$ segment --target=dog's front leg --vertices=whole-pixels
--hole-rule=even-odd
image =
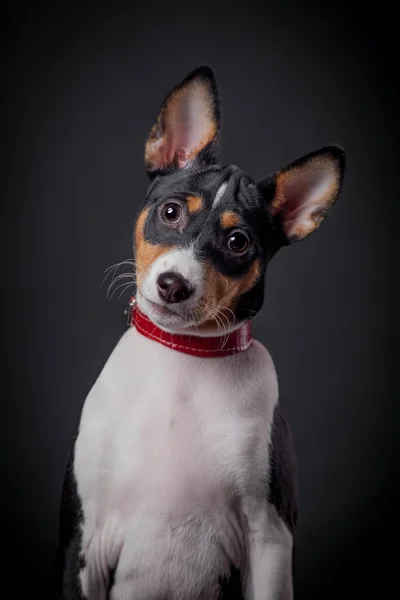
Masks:
[[[245,600],[293,600],[292,564],[292,546],[281,539],[276,541],[260,535],[253,535],[250,540],[249,557],[249,567],[247,581],[245,591]]]

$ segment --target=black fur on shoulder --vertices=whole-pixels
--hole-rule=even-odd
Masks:
[[[268,499],[277,509],[278,513],[292,534],[295,535],[298,518],[298,475],[296,455],[294,451],[292,435],[290,428],[286,421],[279,405],[275,406],[270,445],[270,479],[269,484]]]

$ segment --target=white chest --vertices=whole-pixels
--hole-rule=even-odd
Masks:
[[[190,572],[196,573],[196,585],[217,580],[212,574],[228,568],[230,563],[241,563],[245,554],[244,523],[246,503],[258,497],[267,478],[269,431],[277,395],[276,377],[272,362],[266,350],[256,342],[243,354],[217,359],[200,359],[176,352],[150,341],[131,329],[121,339],[87,398],[83,410],[75,457],[75,471],[84,514],[83,543],[89,566],[82,582],[93,589],[94,579],[101,580],[98,565],[104,565],[104,569],[117,567],[120,581],[134,580],[141,599],[151,597],[170,586],[174,598],[187,597],[190,589],[194,593]],[[124,599],[123,586],[116,578],[112,599]],[[104,591],[100,584],[96,592],[99,599]],[[189,567],[182,573],[182,560]],[[150,563],[152,576],[145,575]]]

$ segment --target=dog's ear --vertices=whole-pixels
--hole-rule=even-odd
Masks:
[[[220,115],[220,106],[215,78],[211,69],[205,65],[194,70],[173,89],[168,95],[161,106],[159,114],[152,128],[145,147],[145,164],[149,177],[157,172],[169,172],[174,169],[181,169],[191,166],[195,160],[209,164],[215,161],[219,147]]]
[[[342,187],[345,165],[345,155],[343,149],[338,146],[327,146],[308,154],[298,159],[258,184],[259,190],[264,194],[271,221],[275,229],[281,234],[281,244],[289,244],[295,241],[303,239],[317,229],[338,198]]]

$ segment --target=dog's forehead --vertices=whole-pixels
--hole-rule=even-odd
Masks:
[[[233,165],[225,167],[214,166],[202,171],[188,172],[183,171],[160,178],[150,189],[148,195],[148,201],[184,195],[189,196],[195,196],[201,198],[203,208],[208,211],[217,207],[221,209],[234,208],[238,210],[256,207],[258,197],[255,182],[238,168]]]

